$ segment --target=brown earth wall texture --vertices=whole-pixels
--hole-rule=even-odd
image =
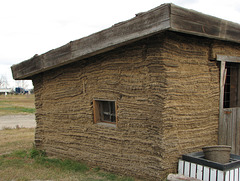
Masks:
[[[182,36],[179,34],[170,33],[164,44],[163,59],[165,60],[167,88],[167,95],[165,100],[164,111],[162,119],[164,128],[163,135],[164,159],[163,166],[169,173],[176,172],[177,165],[180,155],[197,151],[201,151],[201,148],[207,145],[212,145],[217,144],[218,116],[219,104],[219,69],[215,61],[213,62],[209,61],[209,52],[210,42],[202,38],[190,36]]]
[[[210,40],[208,39],[199,37],[174,33],[167,33],[162,54],[165,64],[167,89],[162,120],[163,124],[162,147],[165,150],[163,154],[163,170],[169,170],[165,173],[177,172],[177,165],[180,155],[197,151],[202,151],[202,147],[209,145],[213,145],[218,143],[218,129],[219,107],[219,99],[220,95],[219,91],[220,71],[220,63],[216,61],[211,61],[215,56],[217,54],[236,56],[240,56],[240,46],[236,44]]]
[[[37,110],[36,115],[37,122],[36,137],[36,143],[39,148],[45,150],[48,154],[71,158],[85,161],[93,165],[98,165],[102,168],[122,174],[131,175],[148,178],[159,178],[164,172],[161,165],[162,125],[161,119],[162,115],[164,94],[166,88],[165,76],[161,61],[162,34],[152,38],[144,40],[98,56],[41,74],[34,79],[34,83],[36,95],[36,106]],[[117,128],[93,124],[93,107],[92,103],[94,99],[103,99],[116,100],[118,106],[117,111],[118,123]]]
[[[219,94],[219,68],[216,62],[208,59],[216,52],[222,52],[223,47],[228,46],[224,51],[229,54],[240,53],[233,45],[192,36],[170,32],[165,32],[103,54],[37,75],[33,79],[35,89],[37,126],[35,139],[37,147],[44,150],[50,155],[84,161],[92,165],[97,165],[104,169],[118,173],[153,180],[165,179],[169,172],[176,172],[178,158],[184,153],[195,151],[200,151],[203,146],[217,143],[218,112]],[[116,128],[93,123],[93,99],[108,99],[117,101],[117,110],[118,124]]]

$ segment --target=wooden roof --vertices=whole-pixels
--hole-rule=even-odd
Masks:
[[[22,79],[31,79],[31,76],[66,64],[99,54],[130,43],[158,33],[162,31],[167,30],[211,38],[240,43],[240,25],[235,23],[197,12],[193,10],[186,9],[172,4],[164,4],[146,12],[137,14],[133,19],[118,23],[109,28],[78,40],[72,41],[61,47],[49,51],[41,55],[37,55],[27,60],[12,66],[13,78],[17,80]]]

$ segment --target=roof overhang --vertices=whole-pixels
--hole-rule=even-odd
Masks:
[[[137,14],[136,17],[126,21],[118,23],[109,28],[78,40],[72,41],[61,47],[51,50],[48,52],[41,55],[37,55],[28,60],[22,62],[11,67],[12,68],[13,78],[17,80],[22,79],[31,79],[32,76],[45,71],[86,58],[105,52],[158,33],[165,30],[169,30],[189,34],[239,43],[240,43],[240,25],[232,22],[207,15],[191,10],[180,7],[173,4],[164,4],[146,12]]]

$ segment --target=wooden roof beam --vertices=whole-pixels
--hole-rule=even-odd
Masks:
[[[137,14],[136,17],[126,21],[118,23],[109,28],[91,35],[78,40],[73,41],[59,48],[50,51],[41,55],[37,55],[30,59],[11,67],[12,68],[13,78],[17,80],[22,79],[31,79],[31,76],[63,65],[99,54],[147,37],[158,33],[162,31],[167,30],[211,38],[240,43],[240,25],[208,15],[203,14],[193,10],[189,10],[172,4],[165,4],[146,12]]]
[[[57,67],[79,60],[96,55],[97,54],[108,51],[121,46],[128,44],[132,42],[157,33],[163,30],[170,28],[170,18],[169,20],[170,12],[170,4],[165,4],[145,13],[141,13],[132,19],[116,24],[109,28],[91,35],[78,40],[73,41],[59,48],[50,51],[46,53],[39,56],[35,56],[32,58],[19,64],[12,66],[13,78],[17,80],[20,79],[27,79],[33,75]]]

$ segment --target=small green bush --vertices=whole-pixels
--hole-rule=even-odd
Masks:
[[[36,149],[37,148],[32,148],[29,153],[30,157],[31,158],[46,157],[46,153],[44,151]]]

